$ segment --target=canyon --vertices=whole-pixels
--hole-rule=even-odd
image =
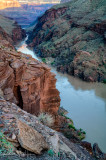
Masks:
[[[67,3],[63,3],[52,7],[51,9],[45,12],[45,14],[38,19],[38,22],[29,38],[27,42],[29,46],[35,48],[35,52],[42,58],[51,57],[55,60],[52,62],[53,66],[56,66],[57,70],[63,73],[67,73],[74,76],[82,79],[89,82],[103,82],[106,78],[106,62],[105,31],[106,26],[105,15],[105,1],[103,0],[102,1],[98,0],[96,2],[83,0],[75,1],[74,0]]]
[[[56,88],[56,81],[55,74],[51,72],[49,68],[43,63],[38,61],[28,54],[24,54],[16,51],[14,46],[21,38],[25,38],[26,35],[24,30],[22,30],[20,26],[17,25],[15,21],[6,18],[1,16],[2,24],[0,21],[0,137],[2,134],[6,135],[1,138],[6,138],[6,143],[11,143],[12,150],[16,152],[14,156],[17,156],[18,152],[21,152],[22,155],[24,153],[15,149],[19,146],[29,151],[31,151],[37,154],[41,154],[41,151],[44,149],[48,150],[50,147],[57,155],[60,149],[67,155],[70,151],[70,156],[75,158],[80,157],[79,154],[83,157],[93,159],[90,155],[85,149],[81,149],[79,145],[72,143],[68,142],[68,140],[62,135],[53,130],[48,128],[40,123],[37,117],[41,112],[49,113],[57,117],[57,123],[62,120],[61,115],[59,120],[58,111],[60,104],[60,99],[59,92]],[[10,27],[8,32],[6,29],[7,25],[7,20]],[[64,144],[65,147],[68,148],[68,152],[64,147],[61,147],[60,143]],[[39,143],[36,145],[34,145],[34,141],[38,140],[39,138]],[[36,128],[31,128],[32,123],[35,123]],[[54,139],[57,146],[54,145]],[[3,154],[0,154],[1,159]],[[49,155],[46,153],[46,157]],[[72,158],[66,158],[67,160]],[[24,32],[24,37],[22,36]],[[5,151],[8,149],[6,147]],[[1,153],[4,151],[2,149]]]
[[[60,1],[58,0],[45,1],[45,0],[40,1],[38,0],[34,1],[22,0],[6,0],[2,1],[2,0],[0,2],[0,14],[6,17],[12,18],[13,19],[20,25],[24,28],[27,28],[33,24],[35,25],[38,18],[41,14],[42,14],[48,9],[54,5],[60,3]],[[31,28],[32,30],[32,27]]]
[[[10,8],[21,7],[22,4],[30,4],[28,5],[32,4],[30,5],[34,4],[33,5],[48,4],[55,4],[60,3],[60,0],[47,0],[49,1],[45,0],[47,1],[43,0],[38,1],[40,0],[30,0],[32,1],[26,0],[0,0],[0,9]]]
[[[22,3],[20,7],[14,7],[13,9],[13,7],[2,9],[0,9],[0,14],[6,17],[12,18],[13,19],[20,25],[22,26],[20,27],[27,28],[28,28],[29,31],[29,29],[30,25],[31,27],[31,31],[33,27],[32,27],[33,25],[34,27],[37,22],[38,17],[43,14],[46,10],[53,6],[53,4],[36,4]]]
[[[71,102],[71,98],[75,96],[76,93],[72,91],[73,86],[66,83],[66,77],[62,75],[62,82],[60,83],[60,75],[57,71],[65,72],[75,77],[79,77],[85,81],[93,82],[97,81],[102,82],[105,78],[105,36],[104,4],[104,0],[98,5],[99,0],[95,1],[98,3],[87,2],[83,1],[84,3],[78,11],[78,6],[81,6],[82,0],[79,0],[75,2],[73,0],[67,3],[63,3],[53,7],[47,11],[39,19],[38,16],[53,4],[45,5],[24,4],[24,1],[19,1],[21,4],[20,11],[21,13],[17,23],[13,17],[8,14],[10,11],[12,16],[14,12],[17,16],[18,10],[18,6],[13,10],[13,8],[8,8],[3,10],[2,14],[6,13],[10,18],[4,17],[0,14],[0,145],[1,143],[1,131],[8,141],[12,143],[15,155],[24,156],[31,151],[36,154],[41,154],[39,158],[48,158],[52,160],[51,155],[57,159],[66,159],[64,160],[81,159],[89,160],[98,159],[103,160],[106,158],[106,154],[102,152],[96,143],[92,147],[90,142],[81,141],[85,136],[86,132],[82,129],[76,129],[71,118],[72,114],[72,107],[69,118],[64,113],[64,108],[61,112],[60,104],[65,104],[64,106]],[[46,113],[51,115],[54,120],[53,126],[49,129],[47,122],[46,124],[39,120],[39,115],[42,113]],[[73,98],[75,103],[78,99],[78,107],[76,113],[78,113],[77,118],[80,121],[79,115],[81,106],[80,102],[83,96],[84,98],[82,103],[85,103],[87,95],[89,101],[89,94],[84,94],[82,95],[77,92],[77,96],[81,99]],[[31,13],[35,12],[37,6],[40,11],[37,15],[33,14],[33,18],[30,20]],[[57,68],[57,70],[47,66],[45,63]],[[71,78],[71,83],[76,81],[77,81],[77,86],[79,86],[77,79],[73,82]],[[87,6],[85,10],[82,10],[83,6]],[[97,99],[94,99],[94,103],[98,103]],[[101,95],[98,99],[101,97],[105,99],[105,96]],[[43,149],[48,151],[41,153]],[[20,27],[27,28],[26,31]],[[22,13],[24,13],[24,18],[22,18]],[[27,22],[27,17],[29,14],[29,19]],[[89,113],[87,113],[88,119],[89,121]],[[38,158],[33,154],[33,158]],[[93,84],[89,87],[94,88]],[[96,104],[97,110],[99,105]],[[86,104],[83,108],[87,108]],[[83,13],[86,16],[83,18]],[[102,101],[100,103],[103,107]],[[93,90],[90,91],[91,95]],[[37,53],[37,56],[33,53]],[[91,8],[89,8],[89,3]],[[86,87],[88,86],[86,82]],[[101,92],[101,94],[106,92]],[[80,92],[83,92],[79,89]]]

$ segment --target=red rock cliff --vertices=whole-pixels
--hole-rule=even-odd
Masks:
[[[1,42],[0,40],[0,87],[3,91],[5,96],[5,99],[11,102],[13,102],[17,104],[23,109],[29,112],[37,115],[40,112],[49,112],[55,114],[57,113],[59,105],[60,105],[60,100],[59,93],[55,86],[56,81],[55,76],[55,75],[50,72],[50,68],[49,68],[42,63],[41,63],[34,59],[29,55],[26,55],[19,52],[17,53],[11,45],[4,39],[3,38]]]

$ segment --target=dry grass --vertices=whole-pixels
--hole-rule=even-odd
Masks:
[[[41,122],[45,125],[50,126],[48,127],[52,127],[54,123],[54,119],[53,116],[47,113],[40,113],[38,117],[39,121]]]

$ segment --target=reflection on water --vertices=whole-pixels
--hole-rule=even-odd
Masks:
[[[103,151],[106,152],[106,86],[105,84],[97,83],[90,83],[84,82],[76,78],[70,76],[66,74],[62,74],[57,72],[56,69],[52,68],[51,70],[56,74],[57,81],[56,86],[57,88],[60,92],[61,102],[61,106],[62,106],[69,112],[68,115],[68,116],[72,118],[77,128],[83,128],[86,132],[87,133],[86,140],[92,143],[92,144],[96,142],[97,142]],[[40,58],[37,57],[32,50],[28,49],[26,43],[25,45],[25,41],[23,41],[17,46],[17,50],[22,52],[28,54],[32,55],[32,57],[40,61]]]
[[[92,144],[96,142],[97,142],[103,151],[106,152],[106,85],[99,83],[90,83],[84,82],[79,79],[72,77],[66,74],[62,75],[64,74],[59,73],[54,69],[51,70],[54,72],[55,72],[57,80],[57,88],[60,92],[61,102],[61,106],[62,106],[69,112],[68,115],[68,116],[72,118],[76,127],[78,128],[82,128],[86,131],[87,135],[85,140],[86,140],[92,143]]]

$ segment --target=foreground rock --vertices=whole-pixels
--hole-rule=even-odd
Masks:
[[[26,124],[21,121],[18,120],[18,127],[19,131],[18,140],[21,146],[27,150],[35,153],[36,154],[41,154],[41,151],[45,149],[45,150],[49,149],[48,145],[41,134],[35,130],[31,127],[30,127]]]
[[[35,133],[38,133],[38,138],[41,137],[42,140],[40,144],[41,148],[44,146],[44,148],[48,148],[48,145],[54,156],[58,155],[59,152],[60,156],[59,159],[57,156],[56,160],[60,159],[60,157],[63,159],[67,160],[71,159],[70,160],[76,159],[74,160],[80,159],[91,160],[93,159],[86,150],[79,145],[73,143],[66,138],[61,134],[43,125],[39,122],[37,117],[26,112],[21,109],[16,105],[13,103],[8,102],[2,97],[4,96],[0,96],[0,116],[1,120],[4,125],[0,128],[0,132],[4,133],[4,134],[10,142],[14,142],[13,144],[16,148],[16,143],[20,145],[17,145],[18,149],[21,144],[24,148],[29,150],[29,147],[31,147],[32,141],[32,140],[35,140]],[[37,147],[38,151],[36,151],[36,153],[40,153],[39,150]],[[46,151],[46,157],[48,157],[48,153]],[[39,134],[40,133],[42,136],[39,136]],[[42,138],[43,135],[44,139],[42,139]],[[51,158],[49,157],[49,159],[53,159]],[[30,150],[33,151],[35,152],[34,150]],[[26,133],[24,132],[25,130],[26,132]],[[35,141],[33,141],[34,144]],[[42,155],[41,155],[42,157],[44,156]],[[18,121],[19,123],[16,122]],[[27,140],[26,138],[27,135]],[[21,143],[24,142],[23,144]],[[31,134],[30,132],[31,130]],[[18,135],[19,133],[19,137]],[[42,147],[41,145],[42,143]],[[45,143],[45,147],[44,145]]]
[[[93,82],[98,81],[100,82],[106,80],[106,65],[105,67],[106,61],[105,32],[106,25],[105,16],[105,0],[102,1],[98,0],[94,1],[78,0],[71,0],[70,2],[61,4],[53,7],[44,13],[46,14],[39,18],[38,22],[28,40],[29,46],[34,47],[36,52],[39,56],[44,57],[51,57],[55,60],[50,64],[57,67],[57,70],[63,73],[65,72],[76,77],[83,79],[84,81]]]

